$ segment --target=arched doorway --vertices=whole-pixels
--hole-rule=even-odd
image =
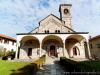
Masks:
[[[49,53],[50,55],[51,56],[56,56],[57,58],[57,51],[55,47],[55,45],[51,45],[50,48],[49,52],[51,53]]]
[[[80,55],[79,48],[75,46],[73,49],[73,55],[75,56]]]
[[[77,51],[76,47],[74,48],[73,49],[73,55],[77,56],[75,55],[77,55]]]
[[[58,36],[52,35],[48,35],[50,36],[47,36],[43,39],[42,44],[42,50],[45,50],[48,55],[49,56],[53,56],[58,57],[62,54],[60,53],[63,53],[63,44],[62,39]],[[59,54],[58,55],[58,53],[59,53]]]

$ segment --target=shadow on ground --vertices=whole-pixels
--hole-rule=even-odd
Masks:
[[[11,75],[35,75],[38,69],[36,64],[31,63],[31,64],[28,65],[21,68],[17,70],[10,70],[12,71]]]

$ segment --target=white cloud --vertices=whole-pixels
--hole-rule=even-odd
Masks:
[[[100,28],[99,22],[100,18],[100,1],[98,0],[0,0],[0,31],[1,33],[5,33],[11,36],[13,36],[17,33],[29,32],[30,31],[36,27],[38,26],[38,22],[40,21],[47,16],[52,13],[53,14],[59,17],[59,5],[62,3],[72,3],[72,23],[74,27],[73,28],[77,31],[88,31],[91,33],[89,34],[95,35],[100,33],[100,31],[95,31]]]

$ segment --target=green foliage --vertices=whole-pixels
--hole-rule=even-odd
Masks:
[[[0,57],[4,56],[4,54],[5,54],[3,50],[4,48],[1,44],[0,46]]]
[[[9,56],[12,60],[13,59],[15,58],[15,51],[11,50],[13,51],[2,51],[0,54],[0,58],[1,56],[3,60],[7,60]]]
[[[0,47],[0,57],[11,57],[13,60],[15,56],[15,51],[11,50],[12,51],[6,51],[6,50],[1,44]]]
[[[69,71],[73,72],[71,71],[76,71],[81,72],[79,71],[92,72],[93,71],[98,72],[99,71],[100,73],[100,61],[89,60],[87,61],[78,62],[68,59],[64,57],[61,57],[60,59],[60,63],[64,68],[65,70]]]
[[[37,65],[29,62],[12,62],[8,61],[0,60],[0,75],[33,75],[37,72],[38,68],[37,70]]]
[[[25,66],[26,65],[30,63],[24,62],[11,62],[0,60],[0,75],[10,75],[13,71],[11,70],[16,70],[20,68]]]

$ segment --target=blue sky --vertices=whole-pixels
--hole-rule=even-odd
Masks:
[[[14,37],[16,37],[16,33],[24,33],[29,32],[33,29],[38,26],[38,22],[40,21],[47,16],[52,13],[53,14],[59,17],[60,16],[59,11],[59,5],[61,4],[68,3],[72,4],[72,25],[74,30],[76,31],[85,32],[89,32],[89,35],[96,36],[94,35],[99,35],[100,33],[100,29],[99,31],[100,27],[100,0],[0,0],[0,34],[4,34]]]

